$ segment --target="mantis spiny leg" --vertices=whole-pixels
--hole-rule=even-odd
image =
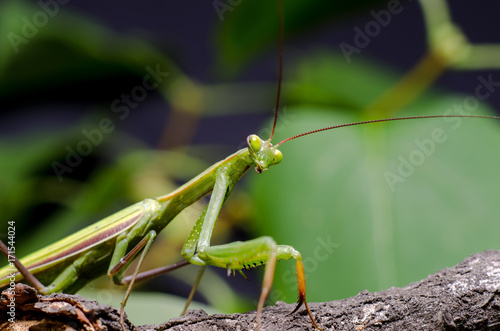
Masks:
[[[288,260],[292,258],[296,259],[296,266],[299,296],[297,306],[292,313],[296,311],[304,304],[315,327],[320,329],[314,319],[305,299],[305,277],[301,254],[291,246],[277,245],[272,237],[263,237],[242,242],[235,242],[210,247],[210,239],[217,216],[227,194],[231,190],[230,179],[222,168],[218,173],[210,201],[191,231],[182,250],[182,255],[191,263],[203,266],[211,265],[227,269],[228,273],[237,270],[242,274],[242,269],[247,269],[261,265],[265,265],[265,273],[261,293],[257,307],[256,322],[258,328],[260,324],[263,307],[272,285],[276,261],[280,259]]]

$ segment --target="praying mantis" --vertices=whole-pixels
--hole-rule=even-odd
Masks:
[[[228,271],[238,271],[264,262],[266,266],[263,286],[257,309],[256,321],[259,321],[263,305],[272,284],[273,273],[276,259],[295,259],[299,286],[299,300],[298,309],[303,302],[314,326],[318,327],[308,307],[305,298],[305,280],[301,254],[291,246],[277,245],[270,237],[263,237],[242,243],[237,242],[218,246],[210,246],[210,238],[219,210],[235,185],[248,169],[255,167],[258,174],[279,163],[282,157],[277,147],[288,141],[307,135],[343,127],[379,122],[425,118],[425,116],[410,117],[376,120],[329,127],[304,133],[284,140],[275,145],[271,145],[272,133],[268,139],[263,139],[251,134],[247,139],[247,147],[217,163],[172,193],[153,199],[140,202],[106,218],[92,226],[84,229],[56,244],[36,252],[17,263],[17,267],[22,270],[22,276],[30,282],[37,283],[29,275],[33,274],[48,286],[37,284],[37,289],[42,293],[60,291],[73,293],[88,280],[106,272],[117,283],[129,285],[122,307],[123,310],[134,281],[150,275],[139,273],[139,267],[155,237],[179,211],[211,192],[210,202],[189,235],[182,253],[186,261],[158,271],[167,271],[191,263],[204,266],[212,265],[228,269]],[[132,277],[123,277],[124,272],[135,257],[139,257],[139,264]],[[279,96],[278,92],[273,129],[276,125]],[[85,265],[80,275],[77,271],[77,264]],[[497,119],[491,116],[468,116]],[[29,269],[23,271],[22,264]]]

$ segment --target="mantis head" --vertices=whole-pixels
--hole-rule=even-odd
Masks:
[[[253,160],[256,166],[255,169],[257,173],[261,173],[266,170],[271,166],[280,163],[283,157],[282,153],[277,148],[277,146],[273,146],[270,142],[270,139],[265,141],[256,135],[252,134],[247,137],[247,144],[251,159]]]

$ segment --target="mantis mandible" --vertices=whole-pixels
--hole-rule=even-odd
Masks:
[[[87,282],[103,274],[107,274],[116,284],[129,285],[121,306],[123,323],[123,311],[128,297],[135,281],[178,268],[188,264],[196,264],[204,267],[210,265],[227,269],[228,273],[253,267],[261,264],[265,265],[264,280],[257,308],[256,323],[260,321],[264,303],[272,284],[276,259],[295,259],[299,297],[295,312],[304,304],[314,326],[319,328],[307,304],[306,297],[304,268],[300,252],[288,245],[279,245],[270,237],[263,237],[243,242],[236,242],[215,246],[210,246],[210,240],[220,209],[236,184],[252,166],[259,174],[282,161],[282,154],[277,148],[284,143],[303,136],[333,129],[371,123],[414,119],[448,117],[466,117],[500,119],[493,116],[421,116],[392,118],[336,125],[296,135],[273,145],[271,143],[276,125],[280,95],[282,56],[282,27],[280,22],[280,52],[278,89],[272,133],[267,140],[254,135],[247,136],[247,146],[212,166],[173,192],[153,199],[147,199],[124,209],[66,238],[29,255],[20,260],[12,259],[19,271],[16,275],[16,280],[24,279],[36,287],[40,293],[45,294],[56,292],[74,293],[84,286]],[[147,272],[139,272],[141,264],[158,233],[165,228],[179,212],[210,193],[210,201],[191,231],[181,252],[186,261]],[[9,283],[10,267],[0,268],[0,288]],[[124,273],[137,256],[140,260],[132,276],[125,277]],[[9,255],[7,247],[2,243],[0,248],[4,254]]]

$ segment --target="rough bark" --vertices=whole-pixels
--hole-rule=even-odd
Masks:
[[[319,325],[326,330],[500,330],[500,251],[486,251],[471,256],[452,268],[442,270],[420,281],[401,288],[393,288],[375,293],[363,291],[354,297],[337,301],[320,303],[311,303],[310,307]],[[78,330],[120,330],[119,322],[119,313],[113,308],[73,295],[60,294],[38,297],[21,285],[16,302],[16,325],[6,321],[0,325],[0,330],[28,330],[27,325],[31,326],[30,330],[69,330],[71,325]],[[255,329],[255,312],[227,315],[218,314],[209,316],[204,311],[190,311],[187,315],[170,320],[160,325],[140,326],[135,327],[127,320],[127,328],[141,330],[248,330]],[[295,305],[279,303],[264,309],[261,330],[313,330],[312,324],[304,309],[292,315],[288,314]],[[0,311],[3,320],[9,300],[6,292],[0,305]]]

